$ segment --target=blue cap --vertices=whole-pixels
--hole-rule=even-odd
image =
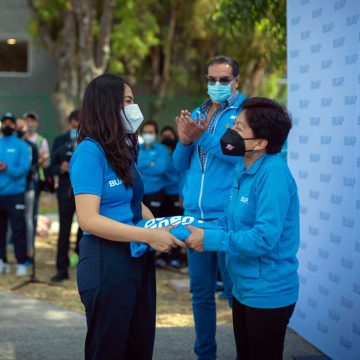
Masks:
[[[3,114],[1,118],[1,122],[2,122],[8,119],[13,120],[11,121],[16,122],[16,118],[15,115],[10,112],[7,112]]]

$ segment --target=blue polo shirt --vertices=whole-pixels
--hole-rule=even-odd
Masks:
[[[163,145],[156,142],[147,148],[144,144],[140,144],[140,151],[138,161],[138,167],[144,183],[144,192],[146,195],[150,194],[155,193],[165,188],[166,184],[166,174],[169,168],[170,156],[168,149]]]
[[[106,158],[105,153],[99,143],[92,139],[86,138],[77,147],[70,161],[69,169],[72,187],[75,195],[84,194],[90,194],[100,196],[100,205],[99,214],[116,221],[131,225],[141,219],[141,203],[143,191],[141,180],[134,163],[131,170],[135,181],[134,187],[126,187],[113,170]]]

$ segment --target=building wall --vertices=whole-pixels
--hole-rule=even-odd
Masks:
[[[28,74],[23,74],[5,75],[0,73],[0,114],[6,111],[10,111],[18,116],[29,110],[33,110],[37,112],[41,119],[41,123],[40,128],[41,132],[51,138],[60,131],[59,120],[59,115],[52,100],[52,96],[56,88],[57,74],[57,69],[56,60],[49,57],[45,50],[30,38],[28,29],[31,12],[27,5],[27,0],[1,0],[0,5],[0,38],[3,39],[13,38],[21,40],[26,38],[29,42],[29,70]]]

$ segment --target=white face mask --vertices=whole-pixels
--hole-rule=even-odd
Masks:
[[[138,105],[139,104],[132,104],[125,106],[123,110],[121,110],[121,116],[124,122],[125,127],[128,133],[135,133],[143,121],[144,119],[143,115]]]
[[[144,141],[144,144],[149,145],[155,142],[156,138],[156,135],[154,134],[142,134],[142,137]]]

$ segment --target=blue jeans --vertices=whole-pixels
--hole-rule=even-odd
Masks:
[[[216,353],[217,347],[215,338],[216,330],[216,314],[215,291],[217,278],[218,264],[218,256],[216,252],[206,252],[200,253],[188,248],[187,252],[188,258],[188,263],[190,279],[190,291],[192,294],[192,301],[196,338],[194,348],[195,353],[199,360],[211,360],[216,359]]]

